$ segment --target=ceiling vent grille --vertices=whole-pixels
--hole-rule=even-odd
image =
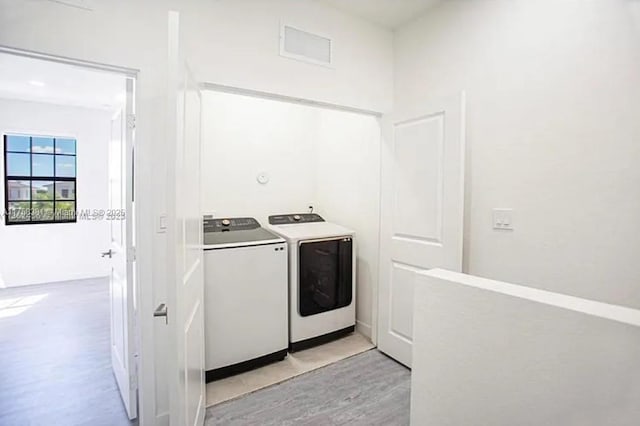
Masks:
[[[280,52],[281,56],[325,66],[332,66],[332,40],[324,36],[304,31],[288,25],[282,25],[281,29],[280,46]]]

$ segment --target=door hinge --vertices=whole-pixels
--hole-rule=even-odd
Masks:
[[[129,129],[135,129],[136,127],[136,115],[134,114],[128,114],[127,117],[127,125]]]
[[[136,247],[130,247],[129,250],[129,262],[135,262],[137,259]]]

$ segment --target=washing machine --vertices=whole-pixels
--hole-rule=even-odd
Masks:
[[[256,219],[248,217],[236,218],[213,218],[204,216],[205,327],[205,362],[207,382],[249,370],[286,357],[288,348],[288,248],[285,240],[262,227]]]
[[[269,229],[286,240],[289,247],[289,350],[293,352],[323,343],[353,332],[355,328],[356,270],[356,261],[355,232],[340,225],[327,222],[318,214],[285,214],[269,216]]]

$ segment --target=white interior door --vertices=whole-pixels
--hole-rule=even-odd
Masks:
[[[134,328],[136,311],[134,292],[135,287],[134,276],[135,249],[133,227],[134,223],[133,194],[133,146],[134,128],[133,121],[129,117],[133,117],[133,101],[134,79],[126,79],[127,100],[125,109],[118,112],[113,118],[111,124],[111,138],[109,148],[109,208],[104,217],[110,223],[110,249],[102,255],[109,258],[111,263],[110,284],[111,346],[112,368],[127,412],[130,419],[137,417],[137,379],[135,333]]]
[[[464,94],[453,97],[428,101],[382,118],[383,138],[381,160],[381,222],[380,273],[378,295],[378,349],[411,368],[413,331],[413,299],[416,271],[438,268],[462,271],[463,214],[464,206]]]
[[[192,76],[180,51],[180,36],[179,13],[169,12],[169,106],[168,129],[169,140],[168,193],[168,226],[167,230],[168,244],[168,320],[172,342],[170,394],[170,422],[172,426],[185,426],[203,425],[206,404],[205,391],[204,279],[203,268],[203,228],[200,201],[200,130],[201,96],[198,85]]]

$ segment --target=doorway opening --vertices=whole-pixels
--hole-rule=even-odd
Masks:
[[[291,354],[284,360],[251,372],[209,383],[207,387],[207,401],[209,406],[309,371],[372,348],[373,291],[377,284],[378,258],[380,130],[378,114],[257,92],[205,84],[202,88],[202,152],[201,156],[202,214],[215,218],[252,217],[263,227],[269,228],[271,215],[302,214],[317,214],[325,220],[355,231],[356,251],[355,298],[357,335]],[[207,291],[213,283],[205,282],[205,301]],[[215,310],[215,306],[205,305],[205,311]],[[205,278],[208,264],[205,259]],[[241,308],[252,310],[249,305]]]
[[[137,402],[135,271],[135,218],[133,180],[135,74],[130,72],[49,59],[43,56],[0,52],[0,126],[3,154],[0,164],[2,213],[0,219],[0,362],[3,366],[0,384],[0,423],[12,424],[49,423],[74,424],[100,423],[118,425],[136,424]]]

